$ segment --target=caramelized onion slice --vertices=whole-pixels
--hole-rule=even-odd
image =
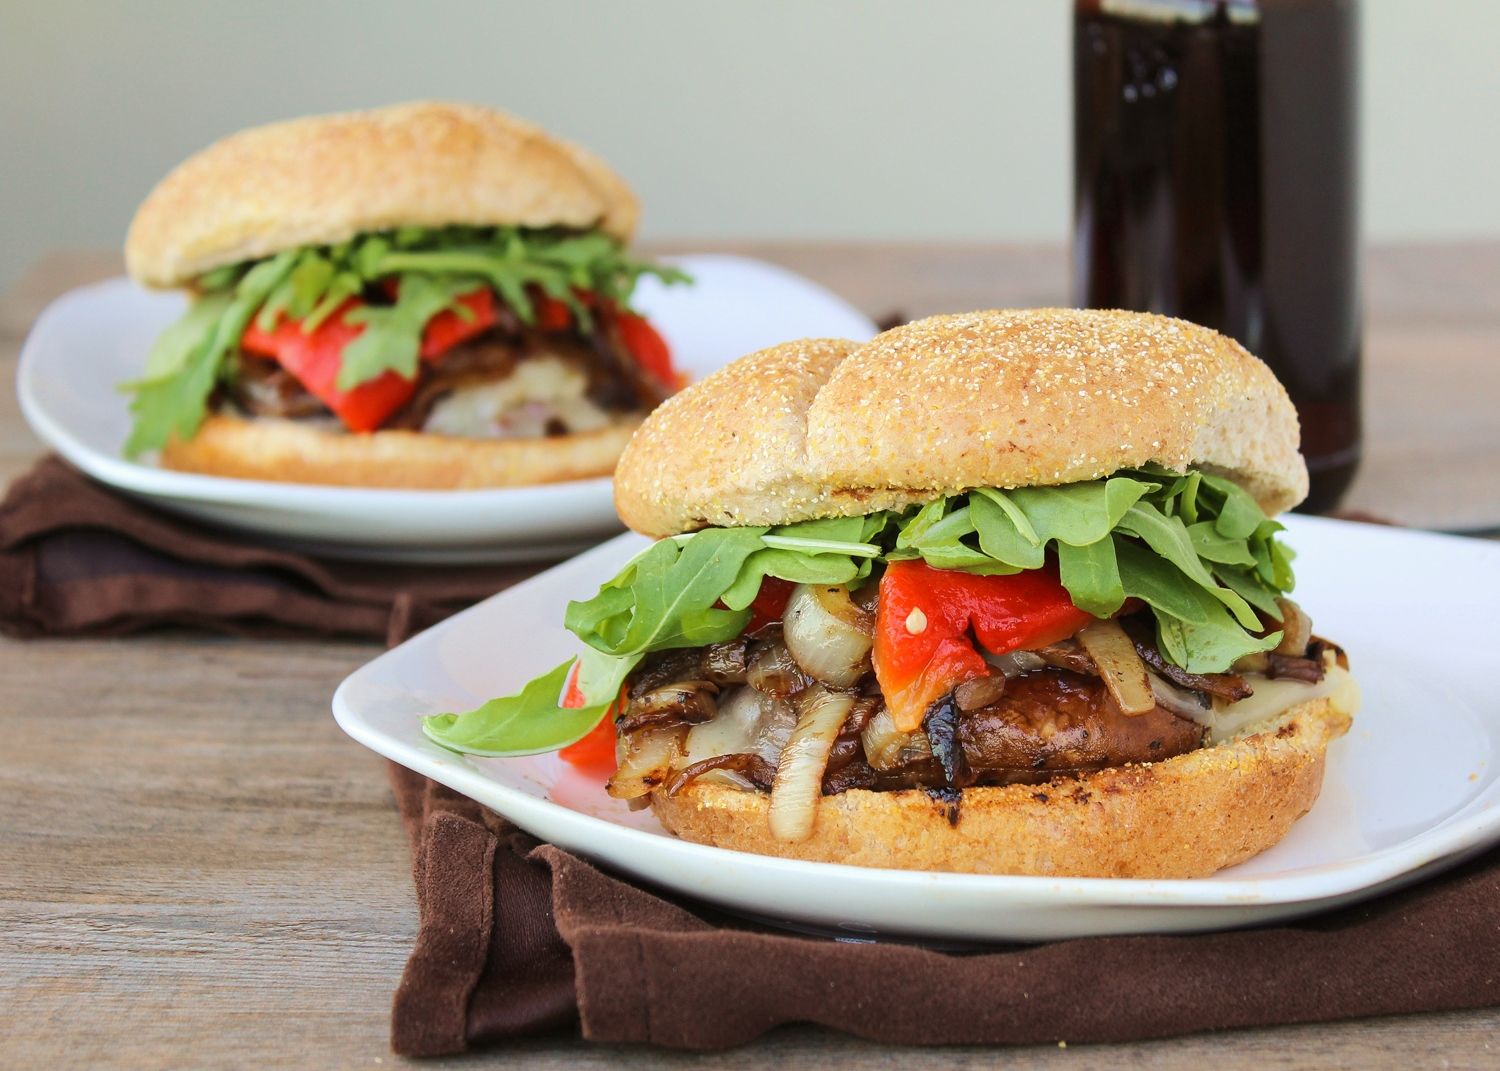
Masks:
[[[646,795],[665,781],[681,751],[686,728],[676,725],[670,727],[641,730],[622,738],[616,748],[621,753],[619,766],[607,785],[608,794],[619,799],[632,800]]]
[[[1149,681],[1145,664],[1122,627],[1115,620],[1099,620],[1088,625],[1077,634],[1077,640],[1093,660],[1101,678],[1111,696],[1122,712],[1127,715],[1139,715],[1156,708],[1156,699]]]
[[[795,705],[788,701],[773,699],[749,687],[742,687],[729,692],[719,705],[719,714],[712,720],[692,727],[686,736],[681,766],[720,755],[734,753],[754,753],[773,766],[797,722]],[[710,774],[710,779],[719,780],[716,776]]]
[[[966,712],[977,710],[997,703],[1004,695],[1007,679],[1005,675],[998,672],[985,677],[974,678],[959,685],[954,692],[954,700],[959,710]]]
[[[784,642],[776,640],[767,643],[754,654],[746,673],[746,681],[758,691],[777,698],[786,698],[801,692],[808,684],[806,676]]]
[[[775,767],[758,755],[751,753],[733,753],[715,756],[695,762],[676,772],[666,784],[665,790],[668,797],[677,795],[693,781],[699,779],[711,779],[743,789],[769,789],[774,779]]]
[[[771,791],[769,825],[772,835],[782,841],[795,842],[805,840],[811,835],[822,793],[822,781],[831,748],[855,702],[854,696],[829,690],[821,685],[814,685],[798,697],[799,716],[797,724],[780,757]]]
[[[654,723],[669,722],[701,723],[712,719],[717,713],[716,696],[719,690],[718,686],[706,680],[685,680],[662,686],[630,699],[625,715],[620,724],[621,731],[628,732]]]
[[[792,656],[803,670],[815,679],[838,688],[852,687],[870,669],[869,655],[873,640],[873,616],[853,603],[844,586],[798,585],[789,599],[783,619],[784,641]]]
[[[930,743],[923,731],[905,732],[897,729],[892,714],[882,706],[869,720],[861,734],[861,738],[867,764],[879,771],[889,770],[931,757]]]
[[[1017,677],[1046,668],[1047,662],[1033,651],[1015,651],[1000,655],[996,655],[981,651],[982,655],[989,664],[1000,671],[1008,678]]]

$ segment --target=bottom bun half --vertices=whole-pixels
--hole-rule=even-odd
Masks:
[[[1351,715],[1327,698],[1302,703],[1251,735],[1152,764],[1117,767],[1047,784],[964,789],[956,823],[950,825],[947,806],[920,790],[888,791],[853,790],[821,800],[812,837],[796,843],[775,840],[768,828],[769,795],[699,780],[672,797],[656,791],[650,802],[666,829],[688,840],[752,853],[871,867],[994,874],[1168,879],[1202,877],[1250,858],[1280,841],[1320,795],[1328,743],[1348,731]]]
[[[630,420],[594,431],[542,438],[492,439],[462,438],[401,430],[354,434],[308,426],[287,420],[219,415],[209,416],[190,440],[171,442],[162,452],[162,465],[175,470],[248,479],[315,484],[408,489],[468,489],[525,486],[610,474],[639,420]]]

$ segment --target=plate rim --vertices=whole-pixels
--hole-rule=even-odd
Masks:
[[[1349,898],[1400,879],[1404,875],[1500,841],[1500,800],[1483,801],[1498,790],[1494,785],[1424,831],[1404,841],[1346,860],[1267,877],[1168,879],[1098,878],[974,874],[869,867],[768,856],[694,843],[673,836],[632,828],[514,789],[484,775],[460,756],[447,757],[432,745],[415,746],[371,724],[349,700],[365,676],[387,660],[399,660],[407,645],[430,644],[450,630],[463,629],[468,618],[520,589],[548,581],[555,570],[573,565],[585,556],[608,556],[623,542],[641,538],[627,533],[494,595],[372,659],[345,678],[332,697],[333,717],[348,735],[371,750],[483,803],[525,828],[530,815],[557,811],[624,845],[641,845],[706,864],[730,854],[741,864],[788,876],[837,871],[838,879],[872,887],[914,889],[940,883],[960,893],[1038,900],[1043,896],[1060,907],[1124,907],[1267,908]],[[1392,533],[1471,547],[1483,541],[1416,529],[1395,528]],[[1295,525],[1353,527],[1383,535],[1373,526],[1326,518],[1295,517]],[[506,810],[480,799],[469,788],[475,783],[483,793],[506,802]]]
[[[130,460],[95,449],[54,418],[36,395],[40,342],[78,304],[96,300],[101,293],[144,289],[123,274],[69,289],[51,300],[31,324],[22,343],[16,371],[16,393],[24,419],[43,441],[84,472],[113,487],[134,494],[226,505],[283,508],[325,507],[330,500],[385,502],[392,508],[429,508],[435,503],[494,508],[516,508],[527,497],[545,500],[571,495],[595,493],[612,482],[608,475],[513,488],[436,489],[364,488],[245,479],[175,471]],[[658,259],[675,264],[685,260],[751,267],[809,290],[867,322],[872,333],[877,329],[872,319],[835,291],[782,265],[751,256],[711,251],[672,253]]]

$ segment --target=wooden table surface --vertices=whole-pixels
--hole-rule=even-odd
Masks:
[[[7,1067],[367,1067],[400,1063],[387,1049],[388,1005],[417,924],[406,847],[378,759],[339,733],[327,704],[341,678],[378,652],[372,643],[242,642],[179,633],[117,640],[0,643],[0,1065]],[[1349,503],[1408,523],[1470,529],[1500,526],[1500,243],[1374,250],[1366,261],[1368,458]],[[1500,1009],[1202,1035],[1145,1044],[1014,1049],[896,1049],[873,1046],[813,1028],[786,1028],[745,1049],[703,1057],[548,1040],[497,1050],[463,1061],[472,1064],[822,1068],[857,1062],[873,1067],[1261,1068],[1500,1067]],[[876,316],[1066,301],[1065,264],[1061,250],[988,247],[777,245],[739,248],[805,272]],[[119,271],[115,254],[73,253],[44,260],[0,304],[0,377],[10,383],[24,331],[46,301],[67,288]],[[41,451],[8,390],[0,392],[0,480],[19,474]]]

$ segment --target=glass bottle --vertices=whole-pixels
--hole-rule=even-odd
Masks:
[[[1304,509],[1323,512],[1335,506],[1353,478],[1360,454],[1359,392],[1361,336],[1357,254],[1357,0],[1074,0],[1075,184],[1074,301],[1080,305],[1156,311],[1207,325],[1236,338],[1274,369],[1298,408],[1312,488]]]

